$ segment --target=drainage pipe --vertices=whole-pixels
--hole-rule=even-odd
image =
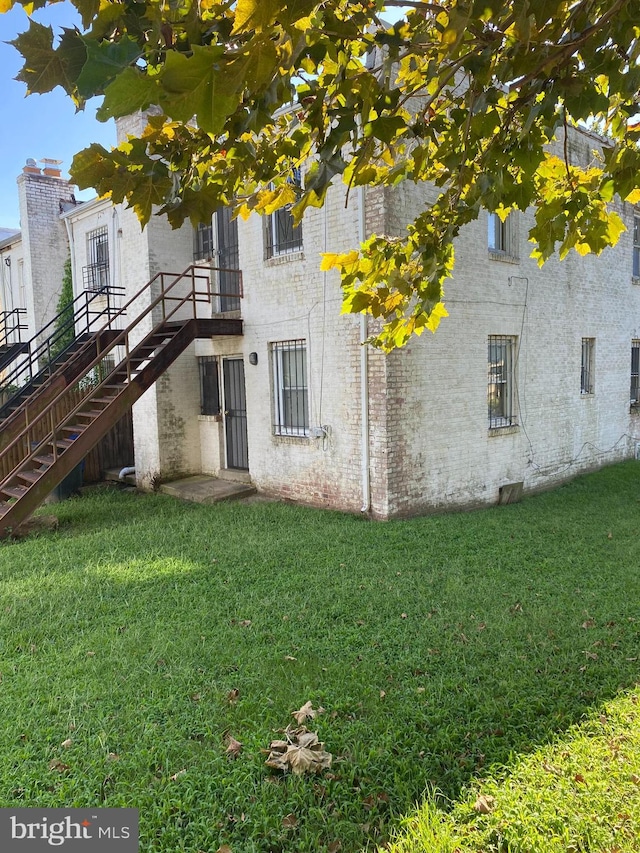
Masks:
[[[361,513],[369,513],[371,506],[369,419],[368,352],[368,346],[365,342],[368,336],[368,319],[366,313],[360,313],[360,385],[361,407],[361,468],[362,502]],[[365,187],[361,184],[358,189],[358,238],[360,245],[364,242],[366,235],[365,200]]]

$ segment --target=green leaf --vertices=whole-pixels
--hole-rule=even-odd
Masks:
[[[26,83],[29,93],[43,93],[51,91],[57,86],[61,86],[67,93],[72,94],[75,90],[74,72],[78,69],[79,34],[72,30],[65,30],[65,36],[59,49],[53,49],[53,29],[31,20],[28,30],[11,42],[25,58],[25,64],[16,79]]]
[[[173,51],[168,53],[165,65],[160,75],[161,90],[160,95],[160,105],[166,114],[175,120],[187,122],[196,117],[198,125],[204,131],[215,134],[220,132],[228,116],[234,112],[240,100],[239,94],[231,88],[225,74],[225,66],[220,62],[225,49],[219,46],[206,48],[194,46],[192,56],[188,57]]]
[[[81,97],[88,98],[104,92],[104,88],[122,72],[127,69],[141,56],[141,50],[135,40],[125,37],[115,42],[104,41],[97,43],[93,40],[88,38],[83,39],[87,53],[87,61],[77,81],[78,91]]]
[[[154,78],[150,78],[146,73],[136,68],[131,67],[126,69],[113,80],[106,88],[103,102],[96,114],[99,121],[106,121],[110,118],[116,118],[130,115],[140,110],[144,111],[157,102],[158,96],[158,87]]]

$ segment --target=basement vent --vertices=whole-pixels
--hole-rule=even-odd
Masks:
[[[521,500],[523,491],[523,482],[515,482],[517,483],[505,484],[499,488],[499,494],[498,505],[504,505],[518,502]]]

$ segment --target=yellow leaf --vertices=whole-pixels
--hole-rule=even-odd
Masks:
[[[320,267],[321,271],[327,271],[337,267],[346,268],[353,265],[358,261],[359,254],[355,249],[352,252],[339,254],[333,253],[324,253],[322,257],[321,265]]]
[[[440,323],[441,319],[449,316],[443,302],[440,302],[435,305],[430,314],[426,326],[430,331],[435,332]]]
[[[640,189],[634,189],[629,195],[625,197],[625,201],[631,204],[636,204],[640,203]]]
[[[4,13],[9,11],[14,5],[14,0],[0,0],[0,13]]]

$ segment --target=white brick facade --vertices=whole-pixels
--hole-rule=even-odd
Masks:
[[[533,217],[520,212],[509,221],[509,253],[488,250],[486,213],[464,229],[456,243],[456,272],[445,288],[448,314],[435,335],[428,333],[388,357],[369,349],[364,387],[362,381],[361,318],[340,314],[341,294],[337,273],[319,271],[322,251],[345,251],[357,246],[360,195],[337,187],[329,192],[325,209],[308,209],[302,224],[302,248],[266,259],[262,218],[239,222],[239,264],[243,277],[243,336],[197,340],[134,407],[135,461],[139,484],[150,488],[156,480],[192,473],[221,474],[227,466],[225,360],[243,359],[246,395],[247,475],[264,494],[383,518],[495,503],[503,486],[522,482],[525,492],[551,487],[583,471],[633,456],[640,437],[640,415],[629,411],[631,342],[640,338],[640,289],[632,280],[633,207],[618,205],[627,229],[617,246],[597,257],[572,254],[563,262],[553,257],[541,270],[531,258],[527,236]],[[158,271],[180,272],[192,262],[193,232],[189,225],[173,232],[164,219],[155,216],[143,232],[131,212],[98,200],[67,214],[72,240],[76,286],[86,261],[86,236],[102,222],[109,228],[111,281],[124,287],[129,299]],[[290,340],[306,349],[308,435],[277,435],[273,346]],[[408,183],[396,188],[366,190],[365,233],[399,234],[433,194],[428,187]],[[488,428],[488,337],[507,336],[513,343],[515,356],[510,379],[514,425]],[[200,415],[198,357],[217,357],[221,392],[221,415]],[[593,393],[581,393],[582,340],[595,339]],[[587,162],[592,139],[578,134],[570,146],[575,159]],[[368,439],[364,442],[361,407],[365,399],[369,418]]]

